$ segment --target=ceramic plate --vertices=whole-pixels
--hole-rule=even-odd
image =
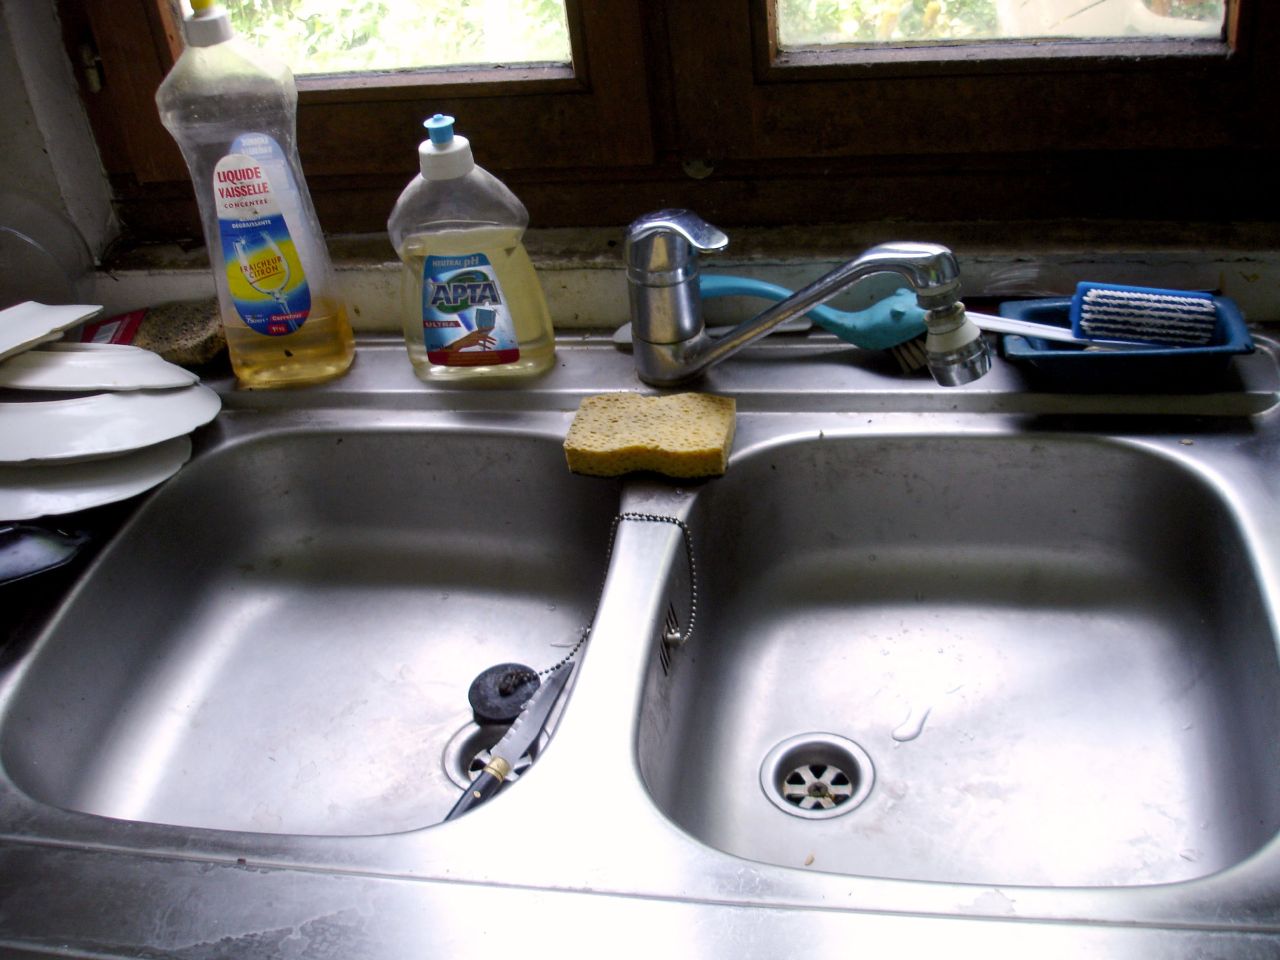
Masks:
[[[213,419],[220,409],[220,399],[215,392],[199,384],[175,390],[118,392],[49,401],[0,403],[0,463],[89,459],[139,449],[189,432]]]
[[[152,351],[123,344],[95,343],[50,343],[0,361],[0,387],[16,389],[68,391],[158,389],[188,386],[198,381],[197,375],[164,360]]]
[[[65,330],[97,314],[103,307],[96,305],[45,305],[30,300],[0,311],[0,360],[26,350],[40,343],[56,338]]]
[[[110,458],[79,462],[29,465],[0,465],[0,516],[8,520],[27,520],[45,516],[67,514],[126,499],[147,490],[172,476],[190,458],[191,444],[189,438],[182,436],[130,453]]]

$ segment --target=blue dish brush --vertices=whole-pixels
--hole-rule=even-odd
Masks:
[[[926,329],[924,321],[925,312],[918,307],[914,293],[904,288],[862,310],[845,312],[823,304],[813,307],[803,316],[784,323],[778,330],[809,329],[810,323],[815,322],[844,341],[861,348],[879,350],[919,352],[918,362],[908,363],[899,355],[899,361],[907,371],[924,365],[923,339]],[[781,302],[794,292],[776,284],[742,276],[704,274],[698,278],[701,296],[705,299],[721,297],[748,297]],[[622,346],[631,344],[631,323],[626,323],[613,334],[614,342]],[[708,327],[708,333],[713,337],[732,328]]]
[[[887,350],[909,342],[925,333],[924,312],[918,306],[913,291],[903,288],[862,310],[852,311],[839,310],[824,304],[813,307],[805,314],[813,321],[846,342],[865,349]],[[705,299],[737,296],[782,301],[791,296],[793,291],[778,285],[752,278],[730,275],[713,275],[703,274],[698,277],[701,295]]]
[[[1154,288],[1080,282],[1071,301],[1070,317],[1073,330],[1079,337],[1178,346],[1202,346],[1211,342],[1218,327],[1218,309],[1213,297],[1206,293],[1170,290]]]

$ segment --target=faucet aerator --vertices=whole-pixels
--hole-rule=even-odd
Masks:
[[[926,348],[928,369],[936,382],[942,386],[960,386],[979,379],[990,370],[991,362],[990,351],[985,340],[979,337],[960,349],[946,353],[936,353]]]
[[[949,305],[929,310],[924,318],[928,333],[925,344],[928,368],[935,381],[942,386],[960,386],[978,379],[989,371],[991,363],[990,350],[979,328],[966,316],[963,303],[956,301]]]

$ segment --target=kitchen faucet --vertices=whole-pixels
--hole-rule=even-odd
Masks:
[[[875,246],[719,337],[711,338],[704,326],[698,280],[699,254],[724,250],[729,237],[688,210],[662,210],[639,217],[627,228],[624,250],[627,269],[634,358],[639,378],[649,384],[662,387],[682,385],[793,317],[797,317],[875,273],[897,273],[914,289],[920,307],[926,310],[926,353],[929,370],[938,384],[954,387],[977,379],[990,369],[990,353],[979,329],[966,317],[960,294],[959,270],[952,252],[941,245],[897,241]]]

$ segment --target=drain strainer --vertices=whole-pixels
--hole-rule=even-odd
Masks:
[[[846,738],[826,733],[809,733],[791,737],[775,746],[764,759],[760,772],[761,785],[766,795],[779,809],[796,816],[809,819],[826,819],[847,813],[862,803],[870,793],[874,782],[874,768],[868,755],[859,745]]]
[[[505,724],[484,724],[466,723],[447,743],[443,757],[443,766],[450,780],[457,786],[465,789],[491,759],[491,750],[510,727]],[[528,751],[513,764],[513,768],[506,778],[507,782],[516,780],[529,767],[549,738],[545,729]]]

